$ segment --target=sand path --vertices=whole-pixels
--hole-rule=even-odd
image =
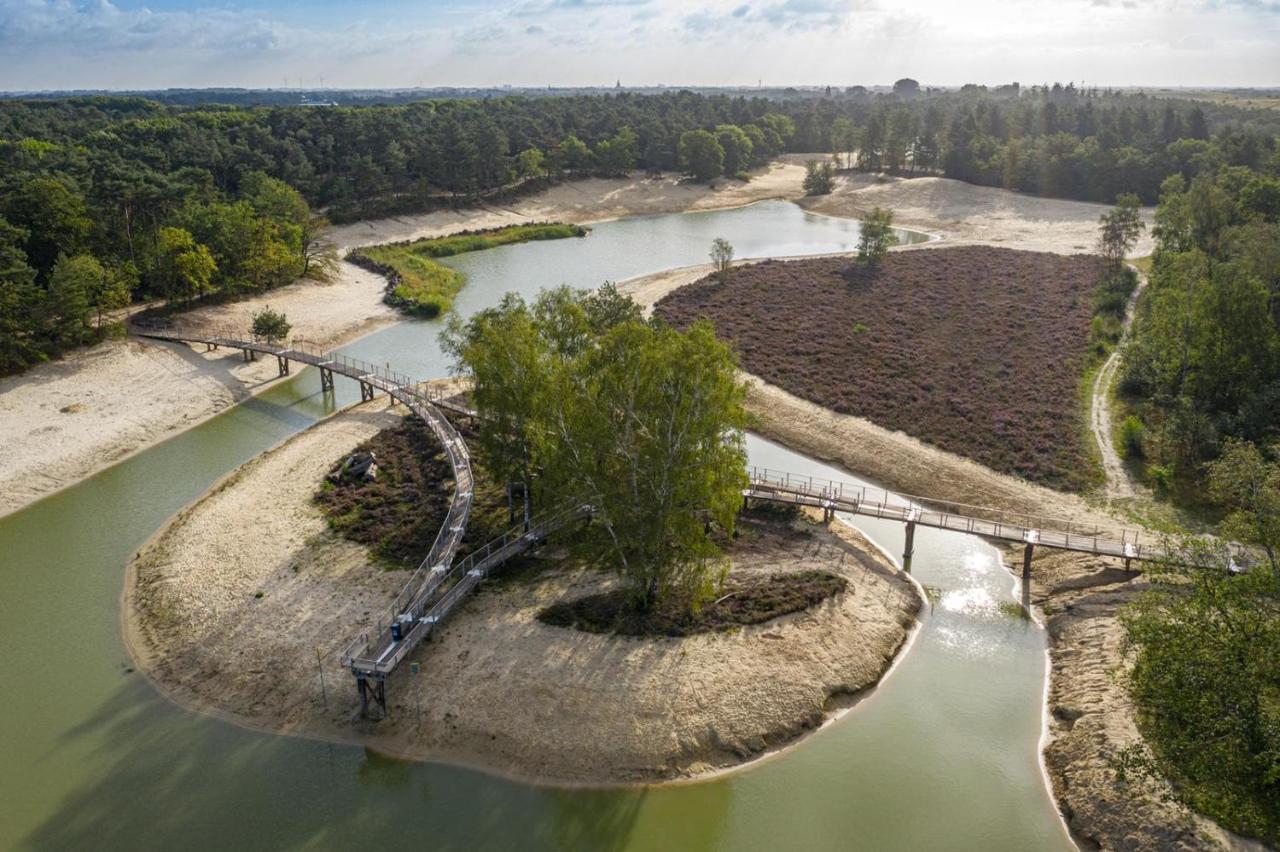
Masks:
[[[1121,359],[1120,347],[1130,335],[1138,301],[1149,280],[1144,273],[1134,268],[1138,276],[1138,282],[1126,306],[1121,340],[1098,371],[1092,386],[1091,411],[1091,429],[1101,453],[1106,478],[1105,495],[1108,500],[1133,498],[1149,493],[1135,482],[1124,464],[1115,444],[1111,394]]]

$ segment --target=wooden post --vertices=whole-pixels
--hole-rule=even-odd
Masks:
[[[328,708],[327,699],[327,691],[324,678],[324,674],[321,654],[317,647],[315,651],[322,695],[323,705],[327,713]]]
[[[1026,543],[1024,551],[1024,556],[1022,570],[1022,578],[1025,583],[1030,581],[1031,575],[1031,565],[1034,548],[1034,544]]]
[[[916,525],[914,521],[908,521],[906,527],[906,534],[903,558],[908,560],[912,557],[914,549],[914,537]]]

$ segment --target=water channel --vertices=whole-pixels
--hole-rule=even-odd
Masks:
[[[183,710],[161,697],[132,667],[118,635],[123,568],[133,551],[171,515],[229,470],[327,414],[316,371],[307,370],[259,396],[0,522],[0,637],[4,645],[0,715],[0,849],[208,849],[350,848],[361,842],[445,850],[500,849],[668,850],[673,849],[1071,849],[1042,777],[1038,756],[1046,660],[1043,631],[1016,613],[1014,580],[993,548],[972,537],[921,529],[910,570],[932,593],[914,644],[881,687],[837,722],[753,767],[700,783],[612,790],[565,790],[527,786],[448,766],[397,762],[357,748],[258,733]],[[641,218],[601,224],[585,239],[512,246],[450,260],[470,276],[456,308],[465,314],[495,302],[509,289],[525,294],[563,282],[583,287],[704,260],[712,237],[726,236],[742,258],[849,250],[857,242],[857,223],[811,215],[785,202],[767,202],[738,210]],[[364,338],[344,350],[423,378],[446,374],[436,341],[439,322],[399,324]],[[847,480],[855,478],[753,436],[748,445],[753,464]],[[853,523],[892,554],[902,551],[902,527],[892,523],[857,518]],[[336,404],[351,402],[358,391],[339,380]]]

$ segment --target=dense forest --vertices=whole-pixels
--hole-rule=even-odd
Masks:
[[[158,297],[177,302],[269,288],[304,274],[324,275],[330,263],[316,242],[326,220],[343,221],[461,203],[492,193],[525,191],[569,176],[620,174],[633,169],[682,171],[700,179],[739,175],[784,151],[832,152],[845,166],[901,173],[932,173],[1029,192],[1110,202],[1124,191],[1154,203],[1165,178],[1175,173],[1188,183],[1237,167],[1270,175],[1280,169],[1276,146],[1280,115],[1206,103],[1076,89],[1071,86],[923,91],[903,80],[892,94],[871,94],[857,87],[844,92],[773,99],[687,92],[439,100],[358,107],[256,107],[167,105],[136,97],[0,100],[0,373],[14,371],[100,334],[101,318],[128,302]]]
[[[1175,173],[1163,182],[1154,230],[1157,241],[1150,283],[1135,324],[1134,340],[1126,350],[1121,388],[1137,412],[1126,425],[1126,449],[1131,457],[1145,462],[1149,480],[1158,489],[1192,500],[1202,478],[1204,462],[1217,456],[1225,439],[1234,438],[1264,446],[1280,437],[1280,179],[1233,166],[1187,179]]]

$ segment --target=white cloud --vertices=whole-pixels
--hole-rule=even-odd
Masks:
[[[173,85],[277,85],[284,76],[347,86],[542,84],[652,83],[717,85],[753,83],[762,76],[767,84],[885,83],[907,75],[927,83],[1080,80],[1109,84],[1275,84],[1280,76],[1280,0],[900,0],[892,4],[858,0],[525,0],[514,7],[502,0],[480,0],[413,18],[388,12],[373,0],[299,21],[218,0],[192,0],[188,11],[117,5],[107,0],[0,0],[0,85],[9,88],[118,87],[155,88]],[[276,0],[243,0],[258,5]]]

